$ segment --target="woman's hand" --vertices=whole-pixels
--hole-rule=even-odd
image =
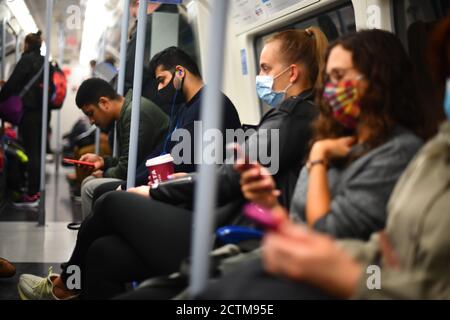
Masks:
[[[342,137],[344,138],[322,140],[315,142],[311,150],[309,158],[310,161],[321,160],[330,160],[335,159],[342,158],[348,155],[352,147],[357,141],[355,137]]]
[[[257,163],[251,164],[239,164],[235,166],[236,170],[241,173],[241,179],[240,181],[242,193],[247,200],[255,203],[267,208],[273,208],[279,205],[278,198],[281,194],[280,190],[276,190],[276,185],[274,180],[266,168]]]
[[[150,186],[139,186],[141,187],[131,188],[126,191],[132,193],[136,194],[149,198],[150,196]]]
[[[263,243],[263,263],[266,271],[272,274],[283,276],[293,280],[305,282],[312,284],[333,295],[340,298],[350,298],[355,292],[358,284],[362,275],[362,266],[354,260],[336,244],[334,240],[327,236],[318,234],[311,231],[305,227],[294,224],[288,220],[284,220],[279,227],[277,232],[269,232],[266,236]]]
[[[352,147],[357,140],[353,137],[344,137],[344,138],[320,140],[314,143],[309,156],[309,163],[316,162],[317,165],[309,167],[309,176],[306,207],[306,220],[309,226],[314,226],[315,223],[329,212],[332,201],[328,183],[327,172],[327,164],[330,160],[344,157],[348,155]]]

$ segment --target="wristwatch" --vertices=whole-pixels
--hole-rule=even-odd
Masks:
[[[322,159],[318,159],[320,160],[309,161],[306,163],[306,167],[308,171],[309,172],[310,172],[313,166],[318,165],[322,165],[326,167],[327,165],[327,164],[326,160]]]

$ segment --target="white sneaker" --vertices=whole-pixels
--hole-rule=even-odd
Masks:
[[[28,274],[22,274],[19,279],[18,288],[19,295],[22,300],[62,300],[54,295],[53,291],[54,285],[52,281],[60,275],[52,273],[52,267],[50,267],[47,277],[39,277],[34,275]],[[67,299],[68,300],[73,299],[77,297],[77,294]]]

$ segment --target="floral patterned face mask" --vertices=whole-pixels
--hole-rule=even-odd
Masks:
[[[324,100],[332,107],[333,117],[346,128],[352,129],[356,128],[361,110],[360,109],[360,96],[357,87],[358,82],[363,76],[359,76],[358,78],[351,80],[341,81],[337,83],[328,82],[325,87],[323,94]]]

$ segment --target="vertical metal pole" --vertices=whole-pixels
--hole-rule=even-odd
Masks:
[[[2,45],[1,60],[2,58],[1,65],[1,80],[5,80],[6,81],[5,77],[6,77],[6,31],[6,25],[7,21],[5,17],[2,21],[1,29],[1,37]]]
[[[206,286],[209,275],[209,255],[212,245],[213,220],[217,194],[217,185],[216,168],[214,164],[210,164],[202,163],[200,166],[198,187],[195,195],[194,218],[192,246],[192,275],[190,281],[190,294],[194,297],[198,295]],[[212,13],[210,18],[209,31],[209,49],[207,60],[207,68],[206,73],[208,81],[204,98],[202,102],[201,117],[204,130],[215,128],[220,128],[221,123],[222,105],[222,100],[220,95],[223,78],[223,68],[227,11],[229,3],[228,0],[212,1]],[[197,143],[203,142],[203,133],[201,137],[197,137]]]
[[[47,0],[46,21],[46,27],[45,31],[46,41],[46,53],[44,65],[44,75],[43,98],[42,130],[41,135],[41,159],[40,182],[40,200],[39,207],[38,226],[45,226],[45,190],[46,180],[45,182],[46,174],[46,152],[47,130],[48,112],[49,90],[49,79],[50,73],[49,62],[49,58],[51,50],[51,27],[53,7],[53,0]]]
[[[57,110],[57,116],[56,139],[56,162],[55,160],[56,166],[56,173],[58,176],[60,164],[58,160],[60,155],[62,151],[61,144],[61,109]],[[65,47],[64,48],[65,41],[64,30],[64,26],[61,22],[59,26],[58,43],[58,50],[59,48],[58,57],[58,63],[61,69],[63,67],[64,59],[64,53]]]
[[[0,26],[1,30],[1,63],[0,76],[0,80],[6,81],[5,76],[6,56],[6,50],[5,46],[6,40],[6,18],[4,18]],[[4,123],[3,119],[0,119],[0,128],[4,130]],[[1,139],[1,147],[4,151],[4,146],[3,139]]]
[[[100,153],[100,136],[101,132],[99,128],[97,126],[96,130],[95,143],[95,154],[99,155]]]
[[[55,177],[53,207],[53,216],[56,218],[58,212],[59,194],[59,184],[60,162],[62,152],[61,143],[61,109],[56,111],[57,115],[56,131],[55,136],[55,148],[54,152],[55,160]],[[64,24],[59,22],[58,29],[58,64],[61,69],[63,67],[64,59],[64,46],[65,42],[64,29]]]
[[[126,55],[128,35],[129,20],[130,14],[129,9],[130,11],[130,0],[123,0],[123,10],[121,34],[120,51],[120,61],[118,81],[118,85],[117,90],[119,95],[123,96],[127,93],[124,92],[125,88],[125,83],[126,61]],[[115,125],[114,138],[113,156],[116,157],[118,156],[117,133],[117,125]]]
[[[19,31],[19,32],[16,37],[15,57],[15,64],[16,66],[19,61],[21,56],[21,49],[20,45],[23,38],[23,31]],[[16,132],[19,137],[20,135],[19,130],[19,126],[17,125],[14,126]]]
[[[147,1],[140,1],[139,6],[136,51],[134,71],[132,107],[132,112],[130,134],[128,165],[127,176],[127,189],[134,187],[135,183],[136,168],[137,162],[138,136],[139,129],[140,107],[142,88],[145,43],[147,19]]]
[[[16,46],[15,51],[15,63],[17,64],[20,59],[21,54],[20,50],[20,46],[23,35],[22,34],[22,30],[17,36]]]

